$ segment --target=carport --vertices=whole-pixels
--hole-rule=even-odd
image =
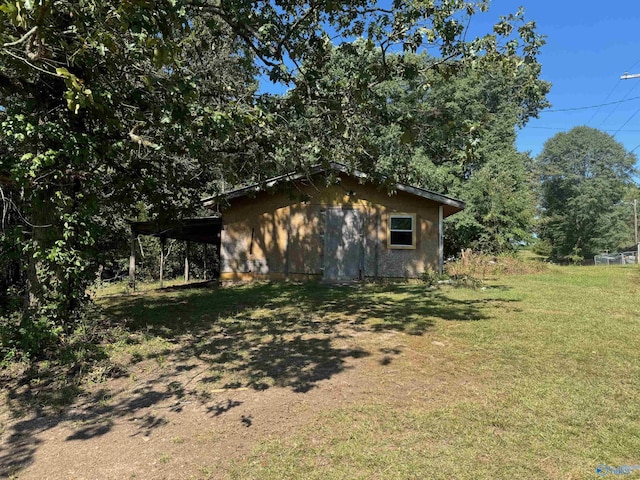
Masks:
[[[160,272],[160,286],[163,286],[163,276],[165,244],[167,239],[174,239],[186,242],[185,269],[185,282],[189,280],[189,246],[191,242],[205,244],[205,257],[207,253],[207,245],[213,245],[212,262],[213,280],[218,280],[220,276],[220,252],[222,221],[220,216],[204,217],[190,218],[161,222],[155,221],[131,222],[131,249],[129,267],[130,286],[134,291],[136,287],[136,240],[139,235],[147,235],[159,238],[161,243]]]

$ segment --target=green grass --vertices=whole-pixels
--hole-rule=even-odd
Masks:
[[[309,391],[319,380],[341,372],[349,359],[370,355],[361,345],[352,348],[336,345],[343,329],[374,333],[389,330],[420,336],[432,328],[436,320],[466,321],[481,319],[478,300],[453,300],[447,292],[427,292],[423,284],[369,285],[358,287],[337,287],[312,283],[302,284],[256,284],[220,289],[178,288],[132,296],[104,297],[100,299],[108,315],[119,319],[120,329],[117,340],[107,346],[110,356],[125,364],[153,359],[161,369],[170,360],[196,358],[210,366],[205,390],[235,386],[263,389],[273,386],[286,386],[302,392]]]
[[[395,330],[408,335],[438,338],[451,345],[426,375],[437,375],[440,366],[451,393],[432,398],[426,390],[417,404],[365,399],[353,406],[332,409],[300,428],[292,437],[262,442],[248,462],[234,465],[231,478],[586,478],[595,476],[596,464],[633,465],[640,463],[640,339],[640,275],[637,268],[555,267],[542,274],[495,278],[483,290],[445,289],[428,293],[420,284],[371,285],[356,289],[312,285],[252,285],[209,293],[188,290],[160,295],[149,313],[148,297],[117,300],[112,307],[113,313],[145,319],[144,332],[155,335],[146,346],[154,352],[156,341],[182,334],[195,324],[208,328],[215,318],[217,333],[236,336],[234,353],[209,356],[221,380],[225,370],[234,369],[238,384],[306,388],[303,372],[268,367],[278,364],[285,351],[268,347],[257,359],[248,354],[278,336],[298,337],[320,329],[330,334],[344,324],[370,332]],[[419,376],[422,369],[408,364],[406,373]],[[287,354],[297,356],[307,345],[294,346]],[[327,353],[327,361],[331,361],[331,349],[318,349],[317,354]],[[212,352],[211,343],[205,343],[202,351]],[[427,352],[426,342],[413,343]],[[360,356],[368,353],[364,344]]]
[[[447,295],[453,305],[472,304],[478,307],[475,315],[483,321],[463,322],[459,319],[433,318],[431,334],[451,341],[452,347],[447,353],[464,374],[445,372],[451,384],[450,396],[444,400],[425,392],[419,402],[406,405],[391,401],[367,402],[330,411],[289,438],[263,442],[249,462],[236,465],[231,478],[595,478],[595,467],[602,463],[614,466],[640,464],[640,308],[640,275],[637,268],[556,267],[540,275],[503,277],[491,282],[487,290],[447,290]],[[464,376],[468,390],[455,385]],[[398,287],[410,293],[412,286]]]
[[[303,394],[349,371],[349,401],[338,402],[303,418],[284,434],[260,441],[249,457],[232,464],[226,475],[234,479],[354,479],[596,478],[596,465],[640,465],[640,270],[636,267],[551,267],[540,274],[493,277],[479,290],[448,287],[430,291],[421,283],[377,284],[341,287],[318,284],[261,283],[223,288],[174,288],[131,295],[113,295],[116,291],[99,292],[98,299],[111,323],[111,342],[103,347],[110,360],[135,383],[140,377],[159,376],[170,396],[199,395],[205,401],[219,390],[241,388],[257,391],[279,387]],[[189,373],[197,362],[198,378],[184,382],[180,372]],[[213,409],[215,416],[235,406],[231,403]],[[98,383],[104,376],[102,369],[92,373]],[[160,463],[169,463],[170,457],[161,456]],[[209,476],[209,467],[202,466],[202,473]],[[640,470],[629,476],[640,479]]]

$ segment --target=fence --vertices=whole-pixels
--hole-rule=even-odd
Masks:
[[[594,263],[597,265],[619,265],[632,264],[636,263],[636,252],[628,251],[629,252],[615,253],[611,253],[601,254],[594,256]]]

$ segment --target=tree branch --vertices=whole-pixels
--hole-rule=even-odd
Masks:
[[[7,47],[16,46],[24,42],[38,30],[38,26],[34,26],[33,28],[26,33],[19,39],[15,41],[11,42],[4,43],[2,47]]]
[[[128,134],[131,140],[141,146],[157,149],[161,146],[150,141],[145,139],[141,136],[136,134],[136,130],[143,124],[136,124],[131,130]]]

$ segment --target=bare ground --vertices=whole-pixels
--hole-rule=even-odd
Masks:
[[[432,335],[413,336],[398,332],[345,332],[335,346],[346,352],[368,352],[346,356],[337,374],[316,372],[318,379],[301,389],[291,385],[255,389],[246,387],[209,389],[198,379],[210,371],[204,362],[192,358],[187,362],[167,360],[161,367],[153,360],[138,363],[128,377],[111,379],[87,389],[73,406],[59,413],[31,412],[19,418],[11,418],[10,409],[4,410],[0,471],[4,476],[23,479],[105,479],[124,478],[153,479],[224,478],[231,462],[242,462],[259,441],[290,436],[325,410],[361,402],[389,403],[389,408],[417,401],[441,405],[451,394],[476,396],[481,383],[459,367],[447,355],[448,341],[434,339]]]
[[[269,286],[253,290],[264,295],[251,301],[266,308],[254,308],[242,292],[226,292],[232,317],[211,317],[206,306],[222,297],[192,297],[188,300],[178,294],[164,293],[156,297],[133,297],[117,302],[112,313],[124,318],[142,306],[143,326],[130,325],[127,335],[152,338],[114,350],[105,366],[84,374],[85,381],[77,390],[55,375],[42,384],[6,377],[0,380],[6,387],[0,397],[0,478],[39,479],[188,479],[227,478],[230,467],[243,463],[259,443],[271,440],[284,440],[321,421],[325,412],[355,404],[376,404],[399,410],[419,404],[423,408],[438,408],[456,399],[482,400],[483,380],[473,366],[479,363],[447,334],[460,322],[447,322],[434,330],[428,318],[441,317],[451,320],[482,319],[481,304],[449,300],[444,309],[437,296],[426,297],[418,292],[405,313],[399,302],[381,297],[367,303],[367,291],[326,291],[320,311],[309,305],[300,312],[286,290],[279,300]],[[409,331],[404,331],[404,316],[419,315]],[[168,324],[162,315],[170,316],[173,329],[165,331]]]

